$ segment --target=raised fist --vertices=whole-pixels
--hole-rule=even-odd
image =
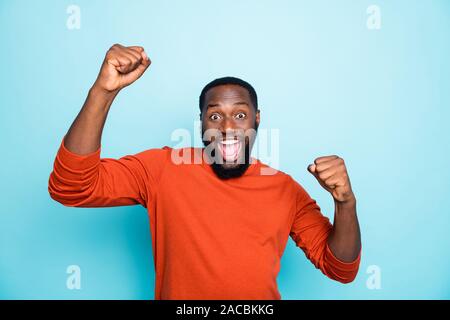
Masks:
[[[150,66],[151,62],[144,50],[144,48],[139,46],[134,46],[126,47],[119,44],[115,44],[107,52],[100,71],[94,85],[99,88],[108,92],[115,92],[129,85],[141,77],[148,67]]]
[[[335,155],[327,156],[320,157],[314,160],[314,164],[310,164],[308,167],[308,171],[315,176],[322,187],[329,192],[337,202],[341,202],[354,201],[355,198],[351,186],[346,167],[343,159]]]

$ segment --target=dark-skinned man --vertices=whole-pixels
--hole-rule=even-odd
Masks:
[[[80,112],[62,140],[49,181],[49,192],[52,198],[66,206],[81,207],[102,207],[140,204],[147,208],[150,220],[156,277],[155,299],[280,299],[276,278],[280,268],[280,261],[289,237],[304,251],[308,259],[329,278],[344,283],[353,281],[358,271],[361,253],[360,231],[356,213],[356,199],[351,187],[344,160],[335,155],[318,157],[306,168],[332,196],[335,204],[334,223],[321,214],[320,208],[299,183],[283,172],[275,170],[250,155],[260,120],[256,91],[250,84],[238,78],[228,77],[214,80],[203,88],[199,101],[204,147],[175,149],[167,147],[151,149],[118,159],[100,158],[101,135],[106,118],[114,99],[121,90],[141,77],[151,63],[143,48],[138,46],[127,47],[116,44],[107,52],[99,73]]]

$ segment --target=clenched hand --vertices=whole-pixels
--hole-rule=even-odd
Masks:
[[[315,176],[318,181],[324,189],[331,193],[335,201],[340,202],[344,202],[353,201],[355,198],[351,186],[346,167],[343,159],[335,155],[327,156],[320,157],[314,160],[314,164],[310,164],[308,167],[308,171]]]
[[[142,75],[150,65],[151,61],[145,52],[143,47],[135,46],[126,47],[119,44],[115,44],[107,52],[96,81],[94,85],[99,88],[108,92],[116,92],[132,83],[142,76]]]

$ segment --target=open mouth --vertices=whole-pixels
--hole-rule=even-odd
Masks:
[[[226,139],[228,140],[223,140],[218,142],[217,146],[219,151],[221,154],[223,159],[227,162],[235,162],[238,158],[241,150],[242,144],[239,140],[233,139]]]

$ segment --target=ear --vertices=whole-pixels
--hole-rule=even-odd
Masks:
[[[203,142],[203,125],[202,121],[200,121],[198,129],[199,129],[199,133],[200,137],[202,140]],[[201,118],[201,115],[200,116]]]
[[[255,121],[257,126],[259,126],[260,122],[260,112],[259,108],[256,112],[256,117]]]

